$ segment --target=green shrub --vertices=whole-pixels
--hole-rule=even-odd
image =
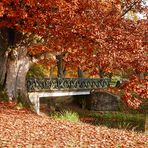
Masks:
[[[110,86],[115,87],[117,82],[117,81],[121,80],[121,77],[119,76],[113,76],[110,83]]]
[[[62,120],[66,120],[74,122],[79,122],[79,117],[78,113],[70,111],[63,111],[61,112],[56,112],[51,115],[53,118]]]
[[[30,104],[28,102],[23,99],[23,95],[22,97],[19,91],[17,98],[16,97],[17,103],[16,107],[17,109],[30,108]]]
[[[49,71],[43,66],[39,64],[36,64],[32,66],[27,74],[27,77],[38,77],[43,78],[41,77],[46,77],[47,73],[49,73]]]

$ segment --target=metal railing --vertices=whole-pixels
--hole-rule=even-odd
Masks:
[[[59,90],[84,90],[101,88],[106,87],[110,84],[110,79],[106,78],[27,78],[27,88],[29,92],[36,91],[42,91]]]

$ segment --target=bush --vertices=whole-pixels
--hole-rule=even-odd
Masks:
[[[79,117],[78,113],[70,111],[63,111],[61,112],[56,112],[51,115],[53,118],[63,120],[67,120],[73,122],[79,122]]]
[[[30,69],[27,74],[27,77],[38,77],[43,78],[41,77],[46,77],[46,76],[49,72],[45,67],[39,64],[34,64]]]

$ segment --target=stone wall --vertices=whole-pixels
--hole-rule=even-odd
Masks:
[[[120,104],[120,97],[112,94],[108,92],[95,91],[93,92],[87,97],[86,102],[86,107],[91,110],[102,111],[115,111],[119,110]]]

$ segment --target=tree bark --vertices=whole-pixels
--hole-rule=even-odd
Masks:
[[[26,86],[26,75],[31,65],[31,63],[29,57],[27,55],[27,49],[24,47],[20,47],[16,49],[13,49],[11,53],[8,58],[7,65],[6,86],[5,84],[5,86],[7,94],[9,98],[9,100],[15,99],[21,96],[22,100],[26,103],[30,103],[29,99],[28,98]]]
[[[6,72],[6,68],[8,56],[9,51],[7,50],[8,48],[8,44],[7,40],[8,36],[7,32],[7,28],[1,28],[0,31],[0,85],[3,86],[4,86],[5,82]]]
[[[64,53],[56,56],[57,62],[57,66],[58,70],[57,75],[59,78],[64,78],[66,74],[66,68],[64,64],[63,57],[66,55]]]
[[[0,53],[0,68],[1,66],[0,71],[0,85],[3,86],[4,86],[5,83],[6,71],[7,73],[6,68],[8,56],[8,51],[1,50]]]
[[[82,69],[81,69],[78,67],[77,73],[79,78],[83,78],[84,77]]]
[[[16,47],[16,44],[20,44],[21,41],[23,36],[22,35],[21,33],[12,28],[10,28],[4,27],[0,29],[0,85],[3,86],[3,87],[7,93],[9,100],[16,99],[19,97],[23,98],[22,99],[21,101],[23,101],[27,103],[30,103],[27,92],[26,85],[26,75],[31,65],[30,59],[27,55],[27,47],[23,47],[23,46]]]
[[[146,114],[145,121],[145,133],[148,134],[148,114]]]
[[[100,78],[104,78],[104,72],[103,68],[99,68],[101,67],[97,68],[99,69],[99,73],[98,71]]]

